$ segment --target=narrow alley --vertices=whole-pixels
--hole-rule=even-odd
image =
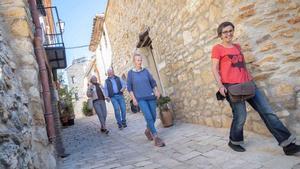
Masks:
[[[256,169],[300,169],[300,158],[296,156],[285,156],[282,150],[272,138],[266,137],[248,132],[246,134],[246,153],[241,153],[233,152],[227,145],[228,129],[221,129],[211,128],[203,126],[178,122],[173,126],[169,128],[162,128],[159,118],[156,123],[158,126],[159,133],[166,142],[166,147],[160,148],[153,146],[153,142],[149,142],[144,135],[144,121],[141,113],[133,114],[128,112],[128,127],[120,131],[116,126],[112,111],[109,111],[107,120],[110,131],[108,137],[104,134],[100,133],[98,120],[96,115],[90,117],[77,120],[74,126],[63,129],[64,141],[66,148],[66,152],[72,154],[66,158],[59,161],[59,169],[109,169],[113,168],[120,169],[131,169],[136,168],[153,169],[155,168],[166,169],[170,168],[175,169]]]

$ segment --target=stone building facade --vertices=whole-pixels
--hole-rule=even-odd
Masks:
[[[183,121],[217,127],[230,127],[231,121],[231,111],[227,102],[218,102],[215,97],[217,89],[211,69],[210,59],[212,46],[220,41],[216,36],[216,28],[222,21],[231,21],[236,25],[235,40],[241,44],[246,59],[247,65],[258,85],[267,96],[275,111],[290,129],[300,135],[300,40],[300,2],[296,0],[276,0],[272,1],[254,0],[232,0],[228,1],[216,0],[174,0],[168,1],[150,0],[143,0],[139,1],[131,0],[120,1],[116,0],[109,0],[105,16],[105,21],[113,52],[112,63],[117,74],[126,73],[132,66],[132,56],[134,51],[142,53],[144,57],[145,66],[150,68],[164,94],[171,96],[175,118]],[[249,113],[245,127],[248,130],[264,134],[269,134],[258,114],[248,107]],[[142,40],[147,35],[148,42]]]
[[[68,84],[69,90],[72,89],[74,89],[74,99],[73,103],[74,107],[75,118],[79,118],[83,117],[82,109],[83,105],[83,101],[86,101],[86,91],[82,89],[86,88],[85,87],[84,78],[85,80],[85,73],[87,69],[89,62],[88,58],[84,57],[83,57],[81,58],[80,58],[73,60],[72,65],[71,65],[65,69],[67,76],[68,80]]]
[[[34,52],[33,41],[33,33],[34,29],[28,3],[23,0],[1,0],[0,3],[0,168],[16,169],[23,168],[37,168],[52,169],[56,168],[56,163],[54,146],[48,140],[44,115],[43,100],[41,94],[41,86],[39,76],[39,69]]]
[[[94,17],[93,21],[93,25],[91,39],[90,41],[89,50],[94,53],[95,57],[95,66],[97,67],[99,79],[101,84],[104,85],[105,79],[107,78],[107,74],[106,72],[108,68],[112,66],[111,63],[112,56],[111,45],[105,23],[104,22],[104,14],[98,14]]]

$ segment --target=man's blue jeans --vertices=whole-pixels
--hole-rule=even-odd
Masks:
[[[295,141],[295,137],[291,135],[291,134],[288,130],[279,119],[272,109],[266,98],[260,91],[257,87],[255,91],[255,96],[247,101],[259,114],[262,119],[270,132],[276,139],[281,146],[285,146],[289,144],[294,141]],[[233,117],[233,118],[230,131],[230,141],[234,144],[238,145],[242,144],[244,139],[243,134],[243,127],[246,120],[247,115],[245,101],[238,102],[232,103],[234,102],[231,102],[229,97],[226,97],[227,101],[229,102],[232,109]]]
[[[122,123],[126,123],[126,108],[125,101],[123,95],[113,95],[115,96],[111,97],[111,101],[114,109],[115,116],[116,122],[117,120],[118,125],[122,125]]]
[[[147,127],[151,131],[152,135],[156,135],[157,133],[156,129],[154,123],[155,125],[156,115],[156,107],[157,105],[156,100],[139,100],[138,103],[139,106],[144,115],[145,121],[146,119]]]

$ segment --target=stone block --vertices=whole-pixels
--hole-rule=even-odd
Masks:
[[[214,127],[221,128],[222,126],[222,118],[219,116],[214,116],[213,118],[214,122],[213,120],[214,126]]]
[[[300,62],[300,55],[290,55],[286,57],[284,62],[282,63],[287,63],[291,62],[295,63],[296,62]],[[300,49],[299,50],[300,52]]]
[[[293,85],[292,85],[288,83],[284,83],[280,84],[277,84],[275,88],[275,92],[276,92],[275,94],[280,97],[280,96],[293,95],[294,93],[294,89]]]
[[[286,30],[279,32],[279,34],[275,37],[279,36],[287,38],[291,38],[295,36],[294,35],[297,31],[298,33],[297,29],[288,29],[290,30]]]
[[[0,15],[2,12],[2,15],[6,16],[4,17],[18,18],[27,17],[27,14],[24,7],[12,7],[10,8],[6,9],[8,10],[1,11],[0,9]]]
[[[296,43],[294,46],[293,44],[293,48],[297,51],[300,51],[300,42]]]
[[[256,58],[253,54],[249,52],[245,52],[244,54],[245,62],[247,63],[251,63],[255,61],[256,59]]]
[[[269,34],[266,35],[257,40],[256,41],[257,44],[259,44],[265,41],[266,41],[271,38],[271,35]]]
[[[269,55],[267,56],[266,56],[259,60],[253,63],[255,65],[260,66],[266,63],[270,63],[271,62],[273,64],[275,64],[273,63],[279,59],[275,58],[273,55]]]
[[[290,74],[290,76],[298,77],[299,79],[300,75],[300,69],[299,69],[292,71]]]
[[[44,126],[45,124],[45,120],[44,115],[43,108],[41,104],[41,102],[33,101],[31,101],[29,105],[29,109],[32,113],[33,123],[36,125]]]
[[[293,24],[293,25],[299,22],[300,22],[300,16],[298,16],[293,18],[292,18],[287,21],[289,24]]]
[[[248,4],[244,6],[240,7],[240,11],[246,11],[254,8],[256,3],[250,3],[252,4]]]
[[[260,52],[265,52],[270,50],[276,48],[276,45],[275,44],[271,42],[272,43],[268,43],[264,45],[264,46],[260,48]]]
[[[13,35],[23,37],[28,37],[32,35],[32,33],[27,21],[24,19],[16,19],[12,22],[11,27],[11,29],[10,29]]]
[[[270,27],[270,32],[274,32],[280,30],[282,30],[288,27],[287,26],[286,24],[279,23],[277,23],[275,24]]]
[[[271,72],[261,72],[263,73],[259,73],[255,75],[254,75],[253,79],[254,77],[254,80],[259,81],[264,81],[268,79],[273,73]]]
[[[231,126],[232,120],[233,119],[225,115],[223,115],[221,116],[222,122],[222,127],[226,128],[230,128]]]
[[[278,21],[279,20],[286,18],[290,16],[290,14],[286,13],[284,14],[279,14],[277,17]]]
[[[186,45],[193,41],[193,39],[192,35],[190,31],[184,31],[182,35],[183,39],[184,45]]]
[[[207,126],[212,127],[214,127],[213,119],[211,117],[207,117],[206,119],[205,117],[205,122]]]
[[[282,110],[277,112],[276,113],[279,118],[285,118],[289,117],[290,113],[290,112],[286,110]]]
[[[200,74],[200,75],[202,79],[205,84],[210,84],[214,82],[214,77],[211,71],[209,70],[203,70]]]
[[[256,10],[254,9],[250,9],[243,12],[243,13],[239,15],[240,20],[241,19],[244,19],[248,17],[250,17],[256,14]]]
[[[280,66],[276,64],[272,63],[266,63],[261,65],[260,64],[259,69],[263,72],[272,71],[280,68]]]

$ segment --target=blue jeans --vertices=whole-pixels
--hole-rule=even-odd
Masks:
[[[156,129],[154,123],[155,125],[156,115],[156,107],[157,105],[156,100],[139,100],[138,103],[139,106],[144,115],[145,121],[146,119],[147,127],[151,131],[152,135],[156,135],[157,133]]]
[[[294,141],[295,141],[295,137],[291,135],[291,134],[288,130],[279,119],[272,109],[268,102],[266,98],[260,91],[257,87],[255,91],[255,96],[247,101],[253,108],[257,111],[264,122],[268,129],[278,142],[280,146],[285,146],[289,144]],[[246,120],[247,115],[245,101],[237,102],[231,102],[229,97],[226,97],[227,101],[229,102],[232,109],[233,117],[233,118],[230,131],[230,140],[232,143],[237,145],[242,144],[244,139],[243,134],[243,127]]]
[[[115,116],[116,122],[117,120],[118,125],[122,125],[122,123],[126,123],[126,108],[125,101],[123,95],[113,95],[115,96],[111,97],[111,101],[114,109]]]

